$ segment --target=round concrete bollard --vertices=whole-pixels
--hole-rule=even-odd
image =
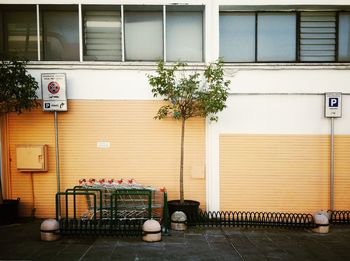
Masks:
[[[41,240],[46,241],[54,241],[59,239],[60,238],[59,229],[59,224],[57,220],[53,219],[48,219],[44,221],[43,221],[40,228],[41,234]]]
[[[151,219],[149,220],[147,220],[143,225],[143,241],[150,242],[156,242],[161,241],[161,226],[158,221]]]
[[[319,211],[314,214],[314,220],[317,227],[313,229],[314,232],[319,233],[328,233],[329,231],[329,215],[328,213],[323,211]]]
[[[187,229],[187,225],[186,224],[187,218],[185,213],[181,211],[177,211],[173,213],[171,217],[171,229],[179,231],[182,231]]]

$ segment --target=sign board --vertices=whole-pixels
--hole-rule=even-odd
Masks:
[[[325,93],[325,117],[330,118],[338,118],[342,117],[342,93],[336,92],[332,93]]]
[[[43,111],[67,111],[67,107],[66,86],[66,73],[45,73],[41,75],[42,96],[43,98]]]

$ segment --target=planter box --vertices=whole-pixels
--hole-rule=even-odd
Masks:
[[[4,200],[2,205],[1,203],[0,206],[0,224],[10,224],[16,222],[18,219],[18,213],[19,201],[20,199],[19,198],[15,200]]]

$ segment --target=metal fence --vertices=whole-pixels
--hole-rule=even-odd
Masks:
[[[142,224],[148,219],[152,218],[157,220],[161,223],[163,232],[167,233],[170,221],[168,212],[167,199],[167,193],[163,192],[146,189],[119,189],[109,190],[77,186],[72,189],[68,189],[64,192],[56,193],[56,217],[59,222],[61,234],[94,235],[133,236],[142,236]],[[314,220],[313,215],[304,213],[257,212],[249,211],[204,211],[200,210],[192,215],[187,225],[201,227],[277,227],[300,228],[313,228],[317,226]],[[339,210],[337,211],[328,211],[330,218],[330,224],[350,224],[350,210]]]
[[[96,236],[100,235],[109,236],[142,236],[142,226],[144,221],[139,219],[135,219],[107,220],[90,220],[68,219],[62,219],[59,221],[60,229],[60,233],[63,235],[77,235]]]
[[[297,213],[289,213],[267,212],[223,211],[211,212],[213,211],[200,211],[196,219],[187,225],[193,226],[212,227],[227,227],[244,226],[283,227],[315,227],[313,216],[311,214]]]
[[[330,223],[333,224],[350,224],[350,211],[348,210],[339,210],[337,211],[333,211],[331,212],[331,216]]]
[[[111,189],[76,186],[72,189],[68,189],[64,192],[56,193],[56,218],[59,222],[61,234],[94,235],[138,236],[142,234],[142,226],[145,221],[149,219],[155,219],[159,221],[165,233],[168,229],[168,220],[167,193],[160,191],[148,189]]]

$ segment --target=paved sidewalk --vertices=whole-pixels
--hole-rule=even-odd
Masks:
[[[179,232],[171,231],[169,236],[162,236],[162,241],[157,243],[147,243],[138,238],[96,237],[63,237],[60,241],[50,242],[40,241],[40,221],[35,221],[22,224],[16,224],[4,226],[0,226],[0,260],[122,260],[234,260],[298,260],[350,260],[350,226],[332,226],[329,234],[316,234],[308,230],[299,230],[271,228],[267,229],[257,228],[197,228],[191,229],[186,232]]]

